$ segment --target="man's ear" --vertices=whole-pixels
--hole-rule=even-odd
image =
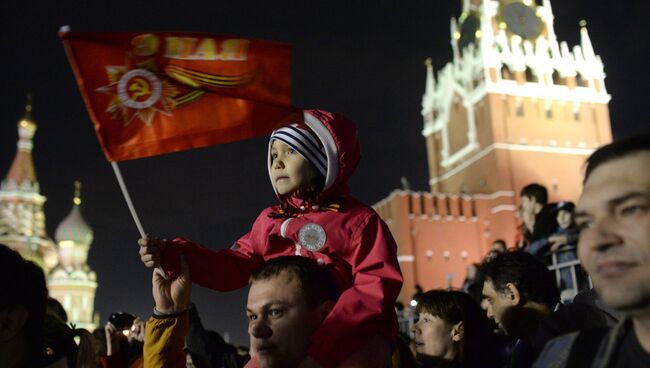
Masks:
[[[457,342],[459,342],[463,340],[464,336],[464,325],[463,321],[461,321],[456,324],[452,326],[451,337],[452,337],[452,341]]]
[[[20,333],[27,319],[29,314],[23,306],[11,306],[0,311],[0,341],[7,341],[11,339],[15,336]]]
[[[507,291],[506,289],[506,294],[511,305],[515,306],[519,304],[521,300],[521,296],[516,286],[512,283],[507,283],[506,285]]]

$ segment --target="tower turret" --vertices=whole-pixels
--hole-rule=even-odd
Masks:
[[[18,133],[17,152],[6,176],[0,184],[0,242],[8,245],[19,252],[22,256],[35,262],[40,265],[47,271],[57,263],[57,256],[53,241],[46,235],[45,218],[43,208],[46,198],[40,194],[40,188],[37,180],[32,157],[33,141],[37,126],[32,116],[33,105],[31,95],[28,95],[23,118],[17,124]]]
[[[422,100],[423,134],[426,142],[431,193],[418,193],[407,190],[396,191],[374,207],[387,223],[398,244],[398,258],[404,279],[400,300],[407,304],[417,283],[428,289],[460,286],[467,266],[482,259],[495,239],[504,239],[510,243],[517,235],[516,211],[520,204],[518,193],[526,185],[536,181],[548,187],[550,200],[576,200],[581,189],[582,169],[585,158],[597,147],[611,140],[608,104],[610,97],[605,88],[603,65],[595,51],[584,23],[580,24],[581,42],[570,49],[566,42],[558,42],[553,28],[554,18],[550,0],[461,0],[462,15],[450,21],[452,60],[434,73],[430,62],[426,62],[425,89]]]
[[[55,233],[59,254],[59,263],[48,275],[48,288],[52,297],[60,301],[68,314],[70,321],[80,327],[92,330],[95,326],[93,319],[94,299],[97,286],[96,274],[87,264],[88,253],[93,239],[93,231],[82,216],[81,209],[81,183],[76,181],[72,208],[70,212],[58,226]]]
[[[84,219],[81,213],[81,182],[75,181],[75,194],[73,200],[73,206],[71,211],[63,221],[58,226],[55,233],[55,239],[59,248],[59,263],[66,268],[82,268],[86,265],[88,252],[93,239],[93,232]]]
[[[551,189],[551,199],[575,198],[579,193],[580,184],[579,175],[582,162],[593,149],[611,140],[608,105],[610,97],[605,88],[603,65],[600,57],[596,55],[584,22],[580,24],[581,42],[570,50],[565,42],[559,43],[554,32],[554,17],[550,0],[540,3],[530,0],[462,0],[462,16],[451,21],[451,38],[454,57],[432,80],[430,66],[426,71],[426,90],[422,100],[424,127],[422,133],[427,141],[431,190],[455,193],[491,193],[504,190],[515,192],[529,182],[539,182]],[[529,169],[530,161],[536,163],[535,171]],[[576,172],[572,176],[558,175],[566,172]]]

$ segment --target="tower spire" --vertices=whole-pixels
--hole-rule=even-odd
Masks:
[[[435,77],[433,73],[432,60],[430,57],[426,59],[425,59],[424,63],[426,67],[427,72],[426,79],[425,93],[432,96],[435,90]]]
[[[23,117],[18,123],[18,132],[19,134],[18,149],[22,151],[31,152],[33,145],[33,137],[37,128],[37,126],[32,117],[33,104],[32,95],[31,93],[28,93],[26,97],[25,112]]]
[[[435,77],[433,71],[432,61],[431,58],[426,58],[424,62],[426,69],[426,81],[425,92],[422,98],[422,112],[432,113],[434,105],[435,83]]]
[[[36,177],[31,153],[33,148],[33,138],[37,128],[36,124],[32,118],[32,96],[30,92],[26,97],[25,111],[24,116],[18,121],[17,128],[19,138],[17,144],[18,149],[13,162],[6,177],[7,183],[12,183],[17,186],[27,182],[31,185],[36,182]]]
[[[596,60],[595,53],[587,29],[587,24],[585,20],[581,20],[579,24],[581,29],[580,28],[581,40],[581,46],[585,60],[588,62]]]
[[[78,206],[81,204],[81,186],[82,186],[80,181],[76,180],[74,183],[75,188],[75,192],[73,200],[73,203]]]

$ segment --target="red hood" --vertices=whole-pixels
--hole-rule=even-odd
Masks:
[[[324,198],[334,195],[348,194],[349,190],[347,184],[361,158],[359,141],[356,127],[354,123],[341,114],[320,110],[304,110],[304,124],[311,129],[318,138],[325,149],[327,160],[327,173],[323,191],[319,197]],[[270,177],[271,166],[269,162],[268,168]],[[279,199],[284,200],[283,196],[278,195]],[[271,143],[269,143],[269,158]]]

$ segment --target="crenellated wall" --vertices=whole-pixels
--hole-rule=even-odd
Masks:
[[[513,192],[505,191],[488,194],[462,195],[405,191],[395,190],[386,198],[373,207],[387,223],[398,245],[398,257],[404,278],[404,285],[399,299],[407,303],[413,294],[415,285],[419,284],[425,289],[452,287],[458,288],[462,286],[467,265],[480,261],[488,250],[493,240],[500,238],[509,240],[510,244],[514,241],[516,225],[514,213],[515,208]]]

